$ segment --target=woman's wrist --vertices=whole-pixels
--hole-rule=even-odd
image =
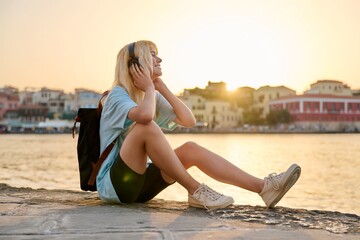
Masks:
[[[155,88],[154,85],[150,85],[146,87],[145,92],[155,92]]]
[[[166,92],[170,91],[164,83],[157,85],[156,90],[162,94],[162,95],[166,94]]]

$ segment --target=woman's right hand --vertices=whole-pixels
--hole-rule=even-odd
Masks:
[[[141,65],[133,64],[130,68],[130,73],[133,79],[135,87],[136,87],[145,92],[146,90],[150,88],[154,89],[154,85],[152,80],[150,76],[150,72],[143,68]]]
[[[146,124],[153,120],[155,113],[156,106],[155,97],[155,87],[150,76],[149,71],[141,66],[136,66],[138,65],[134,64],[130,67],[130,73],[133,79],[133,84],[134,82],[135,87],[145,92],[144,99],[139,102],[137,106],[132,108],[128,113],[128,117],[132,120],[142,124]]]

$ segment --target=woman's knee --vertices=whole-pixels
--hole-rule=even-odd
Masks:
[[[150,122],[146,124],[144,124],[136,123],[134,127],[140,131],[141,135],[145,136],[157,134],[163,134],[160,127],[153,121]]]
[[[189,152],[187,151],[192,151],[196,150],[199,146],[198,144],[192,141],[189,141],[187,142],[182,145],[181,144],[181,149],[182,147],[184,151]]]
[[[189,168],[195,165],[195,161],[198,149],[199,149],[199,145],[197,143],[190,141],[188,141],[176,149],[175,150],[176,153],[185,168]]]

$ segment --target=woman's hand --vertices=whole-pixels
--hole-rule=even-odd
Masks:
[[[161,90],[165,87],[167,86],[165,84],[160,77],[158,77],[154,79],[153,82],[154,86],[157,91],[161,92]]]
[[[130,67],[130,73],[133,79],[133,84],[134,82],[135,87],[141,90],[145,93],[143,100],[139,102],[137,106],[132,108],[128,113],[129,118],[134,121],[142,124],[146,124],[153,120],[155,113],[156,107],[155,92],[155,88],[152,79],[151,79],[149,71],[141,66],[134,64]]]
[[[196,124],[196,120],[193,114],[189,108],[178,98],[171,92],[163,81],[158,77],[154,79],[153,78],[153,82],[156,90],[160,92],[166,99],[170,104],[175,112],[176,116],[175,122],[184,127],[192,127]]]
[[[133,79],[133,80],[135,87],[136,87],[145,92],[146,90],[150,88],[154,88],[154,84],[150,76],[150,72],[143,68],[141,65],[133,64],[130,68],[130,73]]]

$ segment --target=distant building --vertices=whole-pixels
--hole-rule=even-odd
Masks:
[[[77,109],[82,108],[97,108],[99,101],[101,97],[101,94],[97,92],[90,90],[81,88],[77,88],[76,90],[75,88],[75,94],[74,105],[75,105]]]
[[[358,90],[352,90],[352,95],[355,96],[360,96],[360,89],[356,89]]]
[[[19,91],[19,98],[20,104],[32,104],[33,102],[33,95],[38,91],[34,88],[30,88],[28,87],[23,90],[24,91]]]
[[[211,100],[213,101],[207,101],[206,103],[205,116],[204,116],[208,125],[210,129],[222,129],[222,130],[234,128],[238,127],[242,119],[242,112],[240,108],[235,108],[233,105],[232,107],[228,101],[215,100]]]
[[[184,95],[198,95],[203,97],[207,99],[212,99],[220,100],[218,99],[226,100],[228,99],[227,84],[224,82],[213,82],[209,81],[207,86],[203,89],[197,87],[192,89],[184,89]]]
[[[15,93],[9,92],[5,91],[7,92],[0,92],[0,121],[4,120],[5,114],[9,111],[14,111],[18,108],[19,104],[19,98],[17,94]]]
[[[13,94],[17,94],[18,92],[18,88],[17,88],[10,86],[5,86],[1,88],[0,89],[0,93],[3,93],[11,95]]]
[[[254,95],[255,89],[250,87],[240,87],[236,89],[236,90],[229,93],[229,100],[237,105],[237,107],[239,107],[245,109],[246,109],[252,106],[254,101]]]
[[[290,113],[292,122],[297,126],[303,129],[309,130],[330,131],[349,131],[360,130],[360,97],[327,95],[313,94],[303,94],[305,95],[290,96],[270,101],[269,105],[271,110],[280,110],[285,109]]]
[[[0,132],[8,131],[11,132],[41,132],[48,131],[48,128],[44,129],[47,125],[56,123],[56,131],[61,131],[64,129],[60,125],[66,123],[66,120],[72,120],[74,119],[79,108],[96,108],[101,95],[94,91],[80,88],[75,90],[75,94],[67,94],[62,90],[57,90],[46,88],[39,89],[26,87],[22,92],[15,88],[7,86],[0,88]]]
[[[67,94],[65,94],[63,98],[64,98],[64,112],[73,112],[78,110],[77,106],[75,102],[75,95],[71,93]]]
[[[47,105],[49,110],[49,113],[56,113],[58,114],[64,112],[64,102],[63,95],[56,99],[50,99]]]
[[[17,112],[20,122],[27,123],[38,123],[45,120],[47,118],[48,114],[48,108],[44,106],[31,104],[24,104],[26,105],[21,105],[17,110]]]
[[[295,96],[297,92],[284,86],[278,86],[274,87],[270,86],[264,86],[254,91],[253,95],[254,99],[254,103],[252,107],[254,109],[260,112],[260,116],[264,119],[269,112],[270,111],[269,106],[269,102],[275,99],[288,96]]]
[[[56,90],[45,88],[41,88],[41,90],[33,93],[33,101],[32,103],[36,105],[40,105],[49,108],[49,112],[59,112],[60,98],[64,93],[63,90]]]
[[[315,83],[311,84],[311,86],[310,90],[305,91],[304,94],[316,94],[314,95],[323,94],[329,94],[339,96],[353,96],[352,91],[349,86],[348,86],[340,81],[332,80],[320,80]]]
[[[236,108],[227,101],[221,100],[209,100],[201,96],[192,94],[187,94],[181,97],[182,101],[190,108],[194,115],[197,121],[197,127],[202,127],[207,129],[216,130],[221,130],[233,128],[238,127],[240,122],[242,118],[242,114],[241,109]]]
[[[51,118],[59,118],[64,111],[64,103],[65,99],[64,96],[65,94],[63,90],[52,89],[46,88],[42,88],[38,91],[33,92],[32,97],[32,104],[37,105],[45,107],[48,109],[48,117]]]
[[[237,107],[235,98],[233,99],[227,90],[227,86],[225,82],[213,82],[209,81],[207,86],[203,89],[198,88],[190,89],[185,89],[182,97],[181,98],[184,102],[192,111],[197,121],[197,127],[200,127],[213,130],[223,130],[238,127],[242,119],[242,109]]]
[[[226,83],[221,81],[222,82],[213,82],[209,81],[207,86],[205,87],[205,91],[207,91],[207,92],[215,97],[221,96],[222,95],[226,95],[227,93],[227,85]]]

